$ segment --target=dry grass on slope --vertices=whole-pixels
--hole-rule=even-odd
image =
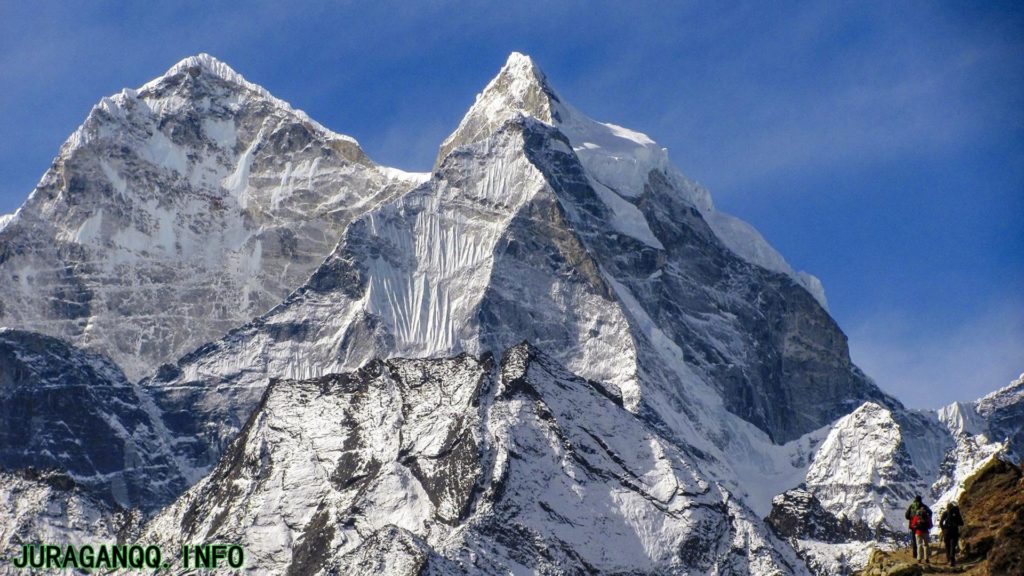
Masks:
[[[931,564],[919,564],[913,558],[909,549],[887,551],[877,550],[873,552],[866,567],[859,574],[863,576],[918,576],[926,574],[955,574],[967,576],[1024,576],[1024,476],[1020,468],[1004,461],[993,459],[965,482],[965,491],[958,502],[966,523],[961,534],[963,553],[959,555],[957,567],[947,565],[942,541],[933,542]]]

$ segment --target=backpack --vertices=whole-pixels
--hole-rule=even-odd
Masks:
[[[961,526],[963,526],[964,522],[958,508],[951,508],[948,512],[948,516],[946,524],[943,528],[948,528],[952,530],[957,530]]]
[[[905,513],[905,520],[912,520],[914,516],[916,516],[918,511],[922,505],[915,501],[911,503],[911,504],[908,508]]]
[[[916,527],[926,531],[932,529],[932,517],[930,509],[926,506],[922,506],[918,512],[918,517],[919,519]]]

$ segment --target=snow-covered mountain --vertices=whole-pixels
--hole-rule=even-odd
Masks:
[[[408,188],[422,177],[376,166],[351,138],[329,131],[206,54],[185,59],[145,86],[102,99],[69,139],[26,202],[8,222],[0,219],[0,325],[51,334],[110,357],[134,380],[273,307],[309,275],[334,246],[346,224],[369,207]]]
[[[711,208],[704,192],[668,167],[663,152],[639,134],[590,120],[564,103],[529,60],[515,54],[442,147],[432,178],[411,192],[375,208],[349,225],[338,247],[303,287],[265,316],[161,370],[143,385],[165,415],[164,424],[184,475],[197,479],[212,467],[258,405],[271,378],[306,379],[351,372],[375,360],[398,357],[447,358],[461,353],[498,358],[524,340],[577,376],[597,383],[631,415],[695,459],[703,481],[718,487],[737,514],[749,519],[746,536],[768,543],[771,536],[759,518],[769,513],[772,497],[800,481],[822,428],[867,400],[897,406],[850,363],[843,334],[814,297],[792,277],[740,258],[702,217]],[[684,565],[680,556],[661,555],[655,564],[636,563],[627,569],[647,570]],[[619,526],[642,540],[651,525]],[[725,531],[714,549],[729,550]],[[626,152],[637,157],[620,163]]]
[[[715,210],[708,193],[669,164],[666,151],[641,133],[592,120],[563,100],[528,56],[513,54],[443,144],[429,178],[373,166],[351,141],[321,127],[208,57],[189,58],[163,77],[94,111],[0,239],[0,272],[10,284],[55,266],[81,290],[47,293],[52,277],[33,276],[3,314],[42,332],[41,324],[89,328],[59,336],[110,355],[132,377],[165,360],[135,386],[109,360],[33,333],[8,330],[9,348],[32,372],[14,371],[0,390],[40,398],[60,388],[49,373],[98,366],[94,394],[119,394],[115,410],[84,411],[82,418],[104,417],[118,447],[144,442],[149,465],[124,456],[103,477],[135,478],[148,465],[156,495],[124,499],[113,483],[89,482],[89,471],[71,473],[77,492],[52,493],[32,483],[40,501],[86,499],[115,531],[119,506],[144,508],[146,542],[232,541],[244,544],[253,570],[300,574],[628,573],[639,574],[838,574],[864,561],[869,546],[902,535],[902,508],[915,492],[942,502],[954,497],[968,474],[993,455],[1021,449],[1024,387],[1020,381],[973,404],[926,412],[906,410],[850,363],[845,336],[828,314],[820,282],[795,270],[747,224]],[[97,299],[140,297],[166,280],[167,302],[195,305],[196,290],[225,314],[164,348],[168,336],[141,329],[132,306],[99,308]],[[156,233],[167,218],[183,226],[174,237],[209,246],[224,261],[261,254],[258,267],[202,266],[192,250],[127,243],[129,216],[107,225],[107,214],[149,214]],[[58,459],[14,450],[6,439],[0,450],[15,466],[68,470],[100,448],[86,443]],[[87,433],[61,428],[63,411],[50,411],[28,439],[41,446],[72,443]],[[114,174],[162,174],[163,187],[119,186],[104,166],[123,156],[148,167]],[[84,301],[91,303],[46,324],[38,306]],[[159,133],[185,154],[184,166],[171,151],[158,162],[150,149]],[[109,272],[108,264],[148,279],[132,290]],[[300,238],[298,252],[267,248],[291,231]],[[151,354],[117,346],[145,332]],[[264,314],[236,288],[258,286]],[[147,207],[160,189],[183,201]],[[81,175],[74,187],[59,180],[62,170]],[[221,230],[230,228],[242,244],[221,242]],[[204,193],[228,208],[194,203]],[[37,525],[65,529],[49,516]],[[175,353],[207,341],[178,359]]]
[[[937,514],[950,502],[960,497],[966,480],[993,457],[1008,457],[1009,446],[987,421],[975,419],[972,426],[965,426],[961,415],[975,410],[975,405],[955,404],[937,411],[892,410],[869,401],[835,423],[813,457],[803,482],[775,498],[768,520],[778,535],[786,537],[801,556],[822,574],[843,573],[864,564],[871,549],[879,543],[905,543],[907,531],[904,510],[915,495],[921,495]]]
[[[215,455],[242,425],[270,377],[305,378],[354,369],[375,357],[500,353],[525,338],[583,377],[608,383],[634,412],[649,411],[682,437],[712,437],[707,450],[721,450],[735,437],[734,426],[760,428],[768,444],[793,440],[832,421],[869,399],[893,404],[850,363],[844,335],[810,293],[790,277],[740,259],[714,234],[695,205],[707,194],[658,162],[643,166],[644,181],[627,177],[655,148],[641,135],[595,122],[568,108],[524,56],[513,55],[445,144],[431,180],[353,221],[336,250],[303,287],[267,315],[163,369],[147,386],[180,427],[180,447],[200,436]],[[540,97],[582,136],[573,143],[543,108],[530,115],[524,106]],[[637,159],[623,163],[617,181],[610,167],[632,146]],[[600,184],[576,150],[599,168]],[[693,426],[713,431],[689,434]]]

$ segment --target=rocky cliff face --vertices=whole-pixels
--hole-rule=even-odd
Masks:
[[[700,475],[699,462],[629,410],[603,386],[576,377],[531,345],[523,344],[508,350],[500,362],[465,355],[448,359],[375,361],[357,372],[300,381],[275,381],[214,472],[148,525],[145,537],[179,540],[228,540],[243,543],[261,570],[300,574],[323,573],[370,574],[387,565],[390,574],[499,574],[525,570],[557,574],[722,572],[736,574],[800,573],[799,562],[763,532],[749,510]]]
[[[30,468],[62,471],[81,491],[111,507],[138,508],[152,511],[168,503],[187,487],[148,410],[134,387],[113,363],[105,358],[78,350],[62,341],[35,333],[0,328],[0,468],[13,471]]]
[[[0,231],[0,325],[30,330],[59,337],[112,358],[132,380],[151,372],[159,363],[172,360],[271,308],[306,279],[332,249],[346,223],[370,206],[410,187],[419,177],[375,166],[352,139],[329,131],[207,55],[185,59],[161,77],[141,87],[103,99],[66,143],[27,201]]]
[[[142,516],[137,510],[128,510],[96,498],[87,490],[82,490],[69,475],[58,471],[27,468],[14,471],[0,471],[0,541],[6,556],[12,554],[24,544],[105,542],[109,544],[129,542],[139,533]],[[4,573],[18,573],[6,561],[0,570]]]

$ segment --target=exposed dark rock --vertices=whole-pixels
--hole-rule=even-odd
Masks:
[[[779,536],[786,538],[802,538],[832,543],[859,541],[881,540],[890,535],[881,535],[861,521],[851,521],[845,517],[839,518],[823,508],[818,500],[812,493],[799,488],[791,490],[776,498],[766,522]]]
[[[3,329],[0,333],[0,466],[8,470],[31,469],[54,469],[60,473],[46,475],[46,483],[69,483],[62,490],[77,485],[94,497],[109,504],[153,511],[168,503],[185,489],[185,485],[132,385],[112,362],[101,356],[81,351],[60,340],[31,332]]]

